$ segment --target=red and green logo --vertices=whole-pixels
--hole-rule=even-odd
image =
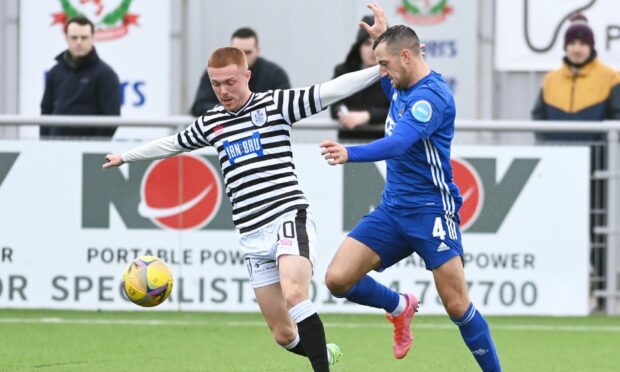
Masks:
[[[53,19],[52,25],[59,24],[64,26],[69,18],[79,15],[83,15],[89,18],[95,25],[95,41],[109,41],[121,38],[128,35],[130,25],[137,25],[138,15],[128,11],[133,0],[59,0],[62,7],[62,12],[52,14]]]
[[[425,25],[431,25],[441,23],[453,12],[453,8],[448,5],[448,0],[402,0],[402,5],[397,10],[403,17],[406,21],[412,24]]]

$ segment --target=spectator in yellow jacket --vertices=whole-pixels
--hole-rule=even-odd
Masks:
[[[565,34],[564,41],[565,56],[562,67],[557,70],[550,72],[545,76],[539,96],[532,111],[532,120],[571,120],[594,121],[609,119],[620,119],[620,74],[615,70],[599,61],[595,48],[594,34],[588,24],[586,17],[581,14],[575,14],[571,19],[571,23]],[[538,137],[543,140],[589,141],[601,139],[601,135],[584,133],[556,133],[543,133]]]

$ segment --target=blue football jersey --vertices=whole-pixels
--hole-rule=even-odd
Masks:
[[[394,89],[388,77],[382,78],[381,84],[391,103],[385,126],[385,135],[389,137],[395,127],[403,125],[410,126],[420,134],[420,140],[415,143],[401,156],[387,160],[387,176],[385,188],[382,197],[382,203],[389,207],[398,208],[414,208],[423,207],[456,215],[462,203],[459,191],[453,180],[452,168],[450,162],[451,143],[454,135],[456,110],[453,95],[449,87],[440,74],[433,71],[407,90]]]

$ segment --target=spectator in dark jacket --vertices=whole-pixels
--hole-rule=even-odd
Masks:
[[[339,120],[341,127],[338,134],[340,139],[376,139],[384,136],[384,124],[390,103],[382,89],[380,82],[378,82],[368,88],[330,106],[331,118]],[[337,65],[334,72],[334,77],[375,65],[377,61],[372,46],[373,41],[364,29],[360,29],[357,34],[356,41],[351,47],[344,63]],[[365,16],[362,21],[372,25],[374,21],[373,16]]]
[[[289,79],[285,71],[278,65],[259,56],[260,50],[259,48],[258,37],[255,31],[249,28],[241,28],[234,32],[231,38],[231,46],[242,50],[245,54],[251,74],[249,85],[250,90],[254,92],[261,92],[278,89],[290,89],[290,84]],[[191,114],[197,117],[199,116],[219,103],[211,85],[207,70],[205,69],[200,82],[191,110]]]
[[[68,49],[63,52],[56,57],[57,63],[47,74],[44,93],[41,103],[41,115],[120,115],[120,85],[118,77],[111,67],[101,60],[98,56],[93,45],[94,37],[94,24],[84,16],[78,16],[69,19],[65,27],[65,33]],[[60,127],[40,127],[40,137],[66,136],[97,137],[111,138],[116,130],[116,127],[87,127],[64,126]]]
[[[563,65],[560,69],[550,72],[545,76],[539,96],[532,111],[532,120],[539,120],[596,121],[608,119],[620,119],[620,73],[600,62],[594,48],[594,35],[584,15],[576,14],[571,19],[571,23],[565,34],[564,42],[565,56],[563,60]],[[590,141],[603,139],[601,135],[593,133],[576,133],[555,132],[551,133],[543,133],[537,136],[540,140],[579,141]]]

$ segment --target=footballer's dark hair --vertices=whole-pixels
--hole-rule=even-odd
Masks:
[[[420,40],[414,30],[409,27],[402,25],[397,25],[390,27],[376,39],[373,45],[373,50],[377,48],[377,46],[383,43],[393,52],[397,52],[403,49],[408,49],[416,55],[420,55]]]
[[[234,38],[240,38],[245,39],[250,38],[254,38],[256,42],[257,47],[258,45],[258,37],[255,31],[252,29],[248,27],[244,27],[237,30],[232,34],[231,39]]]
[[[91,34],[95,34],[95,28],[94,24],[85,16],[83,15],[80,15],[69,18],[65,25],[64,32],[67,33],[68,27],[71,23],[76,23],[82,26],[87,25],[89,25],[91,29]]]

